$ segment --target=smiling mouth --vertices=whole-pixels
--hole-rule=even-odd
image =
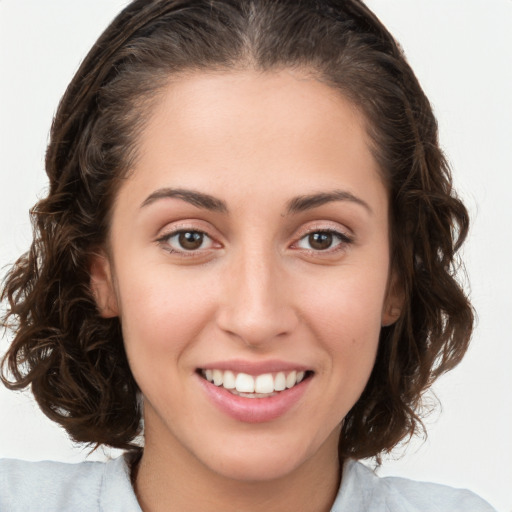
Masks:
[[[313,371],[295,371],[268,373],[253,376],[242,372],[239,373],[228,370],[212,369],[201,369],[197,371],[201,377],[218,387],[221,387],[235,395],[247,398],[265,398],[274,396],[285,390],[293,388],[304,380],[309,378],[313,375]]]

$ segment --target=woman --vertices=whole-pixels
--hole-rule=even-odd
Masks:
[[[418,430],[421,395],[438,376],[458,364],[468,345],[473,318],[470,304],[453,276],[454,255],[468,232],[467,211],[451,190],[451,177],[437,142],[437,127],[429,103],[393,38],[361,2],[232,1],[138,1],[129,5],[98,40],[68,88],[54,122],[47,157],[50,191],[34,209],[36,232],[32,248],[11,270],[3,291],[15,337],[6,358],[7,384],[15,390],[31,385],[39,406],[77,441],[124,448],[129,454],[105,465],[3,462],[2,506],[21,509],[148,510],[337,510],[492,510],[469,492],[399,480],[380,480],[354,460],[378,456]],[[144,450],[135,444],[144,420]]]

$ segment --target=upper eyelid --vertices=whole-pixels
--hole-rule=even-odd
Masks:
[[[209,239],[210,239],[213,244],[219,243],[216,238],[211,235],[207,232],[203,230],[198,229],[186,228],[180,228],[171,230],[162,234],[157,237],[157,242],[162,243],[169,239],[174,237],[181,233],[188,232],[192,232],[199,233]],[[186,252],[195,252],[193,251],[183,251]]]
[[[339,238],[340,242],[339,246],[340,245],[353,243],[353,237],[339,231],[335,230],[329,230],[325,229],[323,230],[317,229],[306,233],[295,240],[292,245],[295,245],[310,235],[316,233],[329,233]],[[329,252],[327,250],[320,252]]]
[[[201,233],[217,243],[224,244],[222,233],[208,222],[201,219],[196,219],[184,220],[186,219],[170,223],[159,230],[155,237],[155,241],[159,241],[184,231],[191,231]],[[329,232],[339,236],[352,242],[356,239],[355,234],[353,230],[335,221],[316,221],[302,226],[295,230],[295,234],[290,233],[292,240],[292,245],[304,237],[316,232]]]
[[[338,223],[334,223],[337,225],[333,225],[333,223],[321,223],[321,222],[306,226],[298,229],[295,236],[296,240],[298,240],[312,233],[319,232],[328,232],[336,234],[354,241],[355,233],[350,228],[343,226],[343,227]]]
[[[303,238],[303,237],[313,233],[330,233],[335,234],[349,238],[349,234],[345,231],[340,229],[329,227],[322,227],[324,228],[319,228],[309,229],[300,234],[299,238]]]
[[[202,234],[208,236],[209,238],[213,238],[206,230],[184,226],[184,227],[175,228],[167,230],[163,230],[157,235],[157,239],[169,238],[183,232],[193,232]]]
[[[217,237],[213,232],[218,232],[211,225],[211,224],[200,219],[191,219],[189,220],[180,220],[168,223],[158,230],[156,236],[157,239],[164,238],[171,236],[174,234],[185,231],[190,231],[202,233],[213,239]]]

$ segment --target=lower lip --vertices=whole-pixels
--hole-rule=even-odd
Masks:
[[[291,388],[280,392],[273,396],[262,398],[248,398],[235,395],[222,387],[218,387],[201,377],[197,376],[203,388],[216,406],[223,412],[236,420],[247,423],[261,423],[274,420],[286,414],[298,402],[305,392],[312,378],[308,378]]]

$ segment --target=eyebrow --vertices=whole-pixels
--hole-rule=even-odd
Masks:
[[[228,213],[228,208],[226,202],[211,195],[187,189],[163,188],[157,190],[148,196],[141,205],[141,209],[161,199],[174,198],[180,199],[199,208],[221,213]],[[290,200],[287,204],[286,215],[302,212],[319,207],[330,202],[341,201],[348,201],[360,205],[366,209],[369,213],[373,213],[371,207],[363,200],[348,191],[339,190],[335,190],[330,192],[323,192],[314,194],[299,196]]]
[[[141,208],[145,207],[161,199],[174,198],[180,199],[199,208],[205,209],[210,211],[222,213],[227,213],[228,209],[225,202],[208,194],[186,189],[163,188],[157,190],[148,196],[141,205]]]
[[[359,205],[363,207],[372,215],[373,211],[369,205],[362,199],[347,191],[339,190],[335,190],[330,192],[325,192],[301,196],[295,198],[288,202],[287,209],[287,215],[301,212],[316,208],[328,203],[338,201],[348,201]]]

